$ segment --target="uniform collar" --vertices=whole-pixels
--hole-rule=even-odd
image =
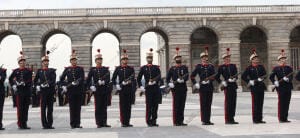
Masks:
[[[208,66],[208,64],[207,63],[203,63],[200,65],[204,66]]]
[[[252,64],[253,67],[257,67],[259,65],[257,64]]]
[[[153,66],[153,64],[147,64],[148,68],[149,67]]]
[[[70,68],[76,68],[77,66],[78,65],[72,66],[71,64]]]
[[[48,70],[48,66],[47,68],[42,68],[42,70]]]
[[[181,67],[183,65],[179,64],[174,65],[177,67]]]
[[[25,70],[26,68],[25,67],[23,68],[19,67],[19,70]]]
[[[129,65],[121,65],[122,68],[124,68],[128,66]]]
[[[278,66],[282,67],[285,67],[287,65],[284,64],[282,64]]]
[[[102,66],[101,64],[100,66],[96,66],[96,68],[101,68]]]

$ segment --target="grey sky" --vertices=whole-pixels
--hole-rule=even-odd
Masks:
[[[300,5],[300,0],[0,0],[0,9],[46,9],[69,8],[87,8],[120,7],[154,7],[175,6],[220,6],[243,5],[296,5]]]

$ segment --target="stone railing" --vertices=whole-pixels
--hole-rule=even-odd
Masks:
[[[134,8],[99,8],[77,9],[39,9],[17,10],[0,10],[0,18],[7,17],[62,17],[71,16],[69,17],[76,16],[114,16],[131,15],[135,15],[139,16],[144,15],[173,15],[196,14],[224,14],[228,13],[232,14],[255,13],[300,13],[300,5],[283,5],[281,6],[216,6],[210,7],[204,6],[206,7],[156,7]]]

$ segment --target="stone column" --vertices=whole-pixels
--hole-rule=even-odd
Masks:
[[[36,71],[36,69],[41,68],[41,57],[43,56],[42,51],[42,45],[40,43],[30,42],[24,42],[22,45],[22,50],[24,54],[24,55],[28,57],[27,61],[26,61],[30,68],[31,66],[29,65],[33,65],[33,69],[35,69],[32,71]]]

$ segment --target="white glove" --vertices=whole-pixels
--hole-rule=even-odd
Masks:
[[[203,81],[200,83],[204,85],[209,83],[211,81],[208,80],[207,81]]]
[[[67,87],[66,86],[62,86],[63,92],[63,93],[67,92]]]
[[[171,88],[174,88],[174,86],[175,88],[174,83],[170,83],[167,85]]]
[[[123,85],[128,85],[128,82],[123,81],[122,84]]]
[[[250,86],[254,86],[254,80],[250,80],[249,83]]]
[[[231,78],[233,79],[229,78],[228,81],[231,82],[236,82],[236,78]]]
[[[177,80],[178,83],[184,83],[184,80],[179,78]]]
[[[97,91],[96,90],[96,87],[94,86],[90,86],[90,90],[93,92]]]
[[[195,86],[196,89],[200,89],[200,87],[199,83],[196,83]]]
[[[42,88],[49,87],[49,84],[41,84],[41,86]]]
[[[117,84],[116,87],[117,90],[121,90],[121,88],[119,84]]]
[[[159,87],[161,88],[159,89],[164,89],[165,87],[165,85],[163,85]]]
[[[17,90],[18,90],[16,85],[13,85],[12,87],[15,93]]]
[[[72,84],[74,86],[78,85],[79,84],[75,81],[73,81]]]
[[[36,85],[36,91],[39,92],[41,91],[39,84],[37,87]]]
[[[222,85],[225,87],[227,87],[227,82],[226,81],[222,81]]]
[[[22,82],[18,83],[20,82],[16,82],[17,84],[17,86],[21,86],[21,85],[25,86],[25,84],[22,80]]]
[[[100,80],[98,80],[98,84],[101,85],[102,85],[102,81]]]
[[[289,82],[289,78],[285,76],[284,78],[283,76],[283,80],[287,82]]]
[[[149,81],[148,84],[149,85],[155,85],[156,83],[156,81],[151,81],[153,82]]]
[[[103,79],[102,81],[102,85],[105,85],[105,81]]]
[[[261,78],[256,79],[260,82],[264,80]]]
[[[140,86],[140,90],[143,92],[145,92],[145,90],[144,86]]]
[[[274,82],[275,87],[279,87],[279,82],[277,81]]]

